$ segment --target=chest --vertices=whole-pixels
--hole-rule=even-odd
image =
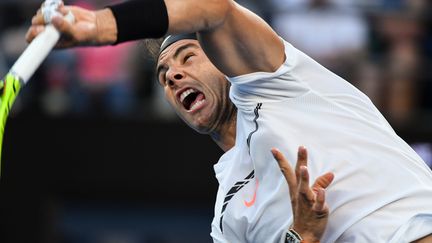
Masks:
[[[262,239],[262,242],[269,242],[269,239],[275,239],[279,237],[291,219],[291,210],[286,182],[284,182],[282,177],[267,178],[263,178],[257,175],[253,160],[247,151],[247,141],[241,147],[231,151],[230,161],[222,161],[232,166],[224,169],[224,175],[218,178],[220,184],[215,205],[215,215],[212,225],[212,236],[217,235],[228,242],[257,242],[256,239]],[[279,217],[280,213],[286,215],[286,217]]]

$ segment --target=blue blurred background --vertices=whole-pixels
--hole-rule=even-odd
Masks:
[[[0,185],[0,243],[36,242],[53,243],[119,243],[212,242],[209,234],[217,185],[212,166],[223,152],[207,137],[196,134],[179,120],[164,100],[153,73],[154,64],[139,41],[120,45],[97,48],[81,48],[53,51],[22,92],[14,106],[6,128]],[[239,2],[256,12],[272,25],[280,35],[367,94],[396,130],[428,163],[432,166],[432,63],[432,13],[429,0],[244,0]],[[5,74],[26,46],[24,36],[32,18],[42,1],[28,0],[0,0],[0,72]],[[66,1],[66,3],[97,9],[115,2],[106,0]]]

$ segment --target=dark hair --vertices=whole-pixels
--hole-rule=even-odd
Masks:
[[[141,42],[144,47],[146,54],[146,56],[150,57],[154,62],[158,62],[157,61],[159,54],[160,47],[164,39],[165,38],[161,38],[157,39],[145,39]]]

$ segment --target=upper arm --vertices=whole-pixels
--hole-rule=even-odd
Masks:
[[[272,72],[281,66],[285,58],[284,51],[284,45],[279,37],[267,23],[255,14],[231,0],[216,0],[208,1],[196,0],[198,1],[190,0],[179,1],[173,0],[165,0],[167,5],[170,22],[169,33],[190,32],[198,32],[199,41],[207,56],[218,69],[228,76],[237,76],[258,71],[267,72]],[[183,3],[180,9],[179,2]]]

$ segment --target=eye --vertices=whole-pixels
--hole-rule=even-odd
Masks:
[[[159,80],[159,84],[163,86],[167,85],[166,84],[166,77],[165,73],[166,74],[165,72],[161,72],[159,75],[158,80]]]
[[[186,55],[185,56],[183,60],[184,63],[188,61],[192,56],[196,56],[194,54],[190,53]]]

